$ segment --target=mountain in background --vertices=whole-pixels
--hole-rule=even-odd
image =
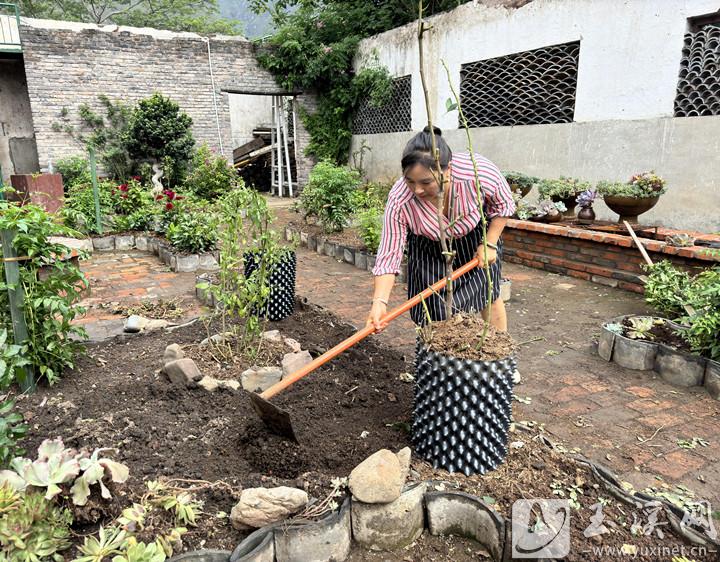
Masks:
[[[243,23],[243,35],[249,39],[262,37],[272,33],[272,22],[269,14],[256,14],[252,12],[248,5],[248,0],[219,0],[220,13],[224,17],[238,20]]]

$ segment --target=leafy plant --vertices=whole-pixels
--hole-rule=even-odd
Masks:
[[[106,528],[101,526],[97,537],[91,535],[85,538],[83,544],[78,549],[84,556],[76,558],[74,562],[101,562],[113,555],[122,555],[122,550],[126,540],[127,533],[122,529],[111,527]]]
[[[660,195],[666,191],[666,181],[652,171],[649,171],[636,174],[631,177],[629,183],[638,189],[651,194]]]
[[[579,194],[576,201],[579,206],[583,208],[591,208],[597,196],[597,191],[595,190],[588,189]]]
[[[187,204],[184,196],[177,194],[174,190],[166,189],[160,194],[156,196],[156,207],[158,211],[159,220],[156,229],[159,234],[165,234],[170,225],[177,221],[179,217],[184,211]]]
[[[605,328],[611,332],[615,334],[622,335],[624,334],[624,329],[621,323],[609,323],[605,324]]]
[[[509,171],[507,172],[502,172],[507,182],[513,191],[519,191],[524,188],[529,190],[540,181],[540,178],[528,175],[518,172]]]
[[[309,180],[300,197],[302,205],[308,217],[317,217],[325,232],[335,232],[340,231],[346,226],[353,209],[353,195],[361,182],[358,172],[343,166],[335,166],[331,161],[324,161],[317,164],[310,173]]]
[[[637,317],[631,317],[629,320],[630,326],[628,330],[626,330],[626,336],[631,339],[654,340],[654,336],[651,332],[653,327],[664,324],[664,320],[656,318],[644,316]]]
[[[379,245],[382,231],[383,221],[383,216],[382,211],[375,208],[369,208],[361,211],[358,215],[360,236],[368,250],[373,253],[377,252]]]
[[[171,185],[176,185],[182,182],[189,162],[192,156],[192,150],[195,142],[191,132],[192,120],[187,114],[181,111],[178,104],[159,93],[155,93],[151,97],[141,100],[132,111],[124,137],[130,156],[138,162],[145,160],[152,160],[163,163],[165,168],[165,177],[172,181]]]
[[[111,194],[112,202],[115,212],[124,215],[129,215],[138,211],[143,212],[147,212],[153,207],[153,198],[150,190],[143,186],[140,182],[140,176],[135,176],[126,182],[116,186],[111,189]]]
[[[692,280],[688,273],[677,268],[668,260],[662,260],[650,266],[645,266],[645,270],[649,273],[644,289],[645,301],[657,311],[672,318],[677,318],[685,314],[684,306],[687,302],[686,294]]]
[[[185,181],[185,185],[188,191],[205,200],[214,200],[229,192],[238,185],[239,178],[237,172],[229,163],[225,157],[216,154],[204,143],[198,148],[193,157],[191,171]]]
[[[113,562],[163,562],[167,556],[162,546],[154,542],[149,544],[141,542],[137,542],[133,539],[128,539],[128,544],[124,552],[113,557]]]
[[[70,187],[66,195],[64,205],[60,211],[64,223],[68,228],[76,229],[85,234],[98,234],[95,215],[94,197],[92,187],[89,183],[76,183]],[[104,231],[112,226],[113,201],[112,192],[114,185],[110,182],[98,182],[98,194],[101,212],[101,219]]]
[[[91,181],[89,161],[83,156],[77,155],[58,160],[55,164],[55,170],[63,176],[63,183],[66,191],[71,187],[80,184],[89,184]]]
[[[72,514],[66,509],[58,507],[38,493],[19,494],[3,484],[0,488],[0,496],[6,508],[4,513],[0,509],[0,542],[3,554],[8,560],[37,562],[50,559],[61,562],[65,559],[60,553],[71,546],[69,538],[70,532],[69,527],[72,521]],[[8,504],[12,505],[12,509],[7,508]]]
[[[196,501],[190,493],[186,492],[175,493],[168,491],[166,486],[162,483],[158,481],[148,481],[147,485],[149,492],[149,500],[152,505],[156,505],[168,511],[173,511],[178,523],[186,525],[196,525],[196,519],[202,512],[202,502]]]
[[[212,250],[216,247],[218,222],[214,213],[201,210],[193,210],[179,214],[167,229],[166,235],[173,247],[181,251],[191,253],[204,253]]]
[[[665,241],[668,245],[679,247],[691,247],[695,245],[695,237],[689,234],[685,233],[679,233],[668,236],[666,236]]]
[[[15,380],[18,369],[29,364],[29,362],[22,354],[22,347],[20,346],[8,343],[9,335],[7,328],[0,328],[0,389],[4,389],[11,385]],[[0,408],[0,415],[3,409]],[[0,465],[4,463],[0,462]]]
[[[596,189],[601,196],[620,196],[636,198],[645,198],[658,196],[666,192],[665,180],[661,178],[652,172],[646,172],[634,175],[628,183],[618,182],[602,181],[597,184]]]
[[[0,402],[0,468],[7,466],[11,459],[24,453],[24,450],[18,446],[18,442],[24,438],[29,427],[23,423],[23,416],[17,412],[13,411],[15,404],[14,400],[5,399]]]
[[[720,267],[716,267],[701,272],[693,278],[686,292],[687,300],[686,309],[690,311],[680,321],[689,326],[686,330],[682,330],[680,334],[689,344],[692,350],[716,361],[720,361]]]
[[[56,382],[64,368],[73,366],[74,357],[82,348],[81,343],[74,338],[86,338],[85,329],[71,323],[77,316],[86,310],[76,305],[88,283],[84,275],[75,263],[60,258],[70,251],[64,244],[51,242],[50,237],[61,234],[78,236],[76,232],[55,223],[52,216],[39,206],[29,204],[22,207],[10,202],[0,201],[0,228],[14,232],[13,246],[18,256],[29,256],[20,269],[20,283],[24,292],[23,311],[29,336],[22,350],[22,358],[31,363],[41,377],[46,377],[49,383]],[[4,273],[4,265],[0,262],[0,327],[10,330],[12,325],[9,315],[8,296]]]
[[[76,479],[71,490],[73,497],[73,504],[81,506],[85,505],[90,495],[90,485],[99,484],[101,491],[101,496],[106,499],[110,499],[112,496],[102,480],[108,475],[114,483],[124,483],[130,474],[127,466],[105,457],[100,457],[101,453],[111,449],[97,449],[88,457],[80,456],[79,461],[80,470],[84,473]]]
[[[579,195],[580,193],[589,189],[590,183],[574,178],[561,176],[559,179],[542,179],[539,183],[539,193],[540,199],[563,199]]]

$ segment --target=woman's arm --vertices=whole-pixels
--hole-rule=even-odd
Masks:
[[[394,273],[375,276],[374,281],[374,289],[372,305],[367,319],[366,326],[372,324],[377,332],[385,328],[385,324],[380,323],[381,318],[386,314],[390,296],[395,282],[395,277]]]
[[[507,222],[507,217],[496,216],[490,220],[487,231],[487,242],[493,245],[497,245]],[[481,243],[478,247],[477,252],[477,256],[480,261],[480,267],[485,267],[485,245]],[[489,246],[487,248],[487,263],[490,264],[494,263],[497,259],[497,250]]]

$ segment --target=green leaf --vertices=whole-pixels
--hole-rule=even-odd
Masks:
[[[446,112],[450,112],[455,110],[458,108],[458,104],[451,99],[452,98],[447,98],[446,101]]]

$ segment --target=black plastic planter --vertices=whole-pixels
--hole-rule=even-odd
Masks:
[[[472,361],[443,355],[429,350],[424,345],[418,345],[416,361],[416,376],[412,436],[415,453],[439,468],[452,472],[461,472],[468,476],[475,474],[483,474],[496,468],[503,462],[507,453],[508,432],[511,420],[513,383],[512,374],[517,366],[515,356],[495,361]]]
[[[261,316],[271,321],[277,321],[285,319],[293,313],[295,301],[296,261],[296,252],[288,252],[273,268],[268,279],[270,294]],[[245,275],[248,276],[259,267],[260,263],[256,255],[246,254],[245,259]]]

